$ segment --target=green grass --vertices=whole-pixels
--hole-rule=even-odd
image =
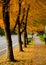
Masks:
[[[42,35],[40,35],[40,38],[43,42],[44,40],[44,36]]]
[[[28,43],[30,43],[32,39],[30,38],[28,38]]]
[[[32,45],[34,44],[33,39],[32,38],[28,38],[28,43]]]
[[[40,35],[40,39],[45,43],[45,40],[46,36],[42,35]]]

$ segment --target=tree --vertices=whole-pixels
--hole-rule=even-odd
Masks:
[[[23,33],[24,39],[24,47],[26,47],[26,43],[25,36],[26,38],[25,29],[25,24],[24,20],[25,16],[25,7],[23,10],[23,16],[21,21],[21,25],[20,23],[22,29],[21,34]]]
[[[21,0],[19,0],[19,9],[18,18],[17,23],[18,21],[18,35],[19,45],[20,49],[19,47],[20,51],[23,51],[22,46],[21,36],[20,27],[20,20],[21,8]]]
[[[22,51],[23,51],[22,46],[21,34],[20,29],[20,21],[21,9],[21,0],[19,0],[18,4],[19,8],[18,14],[15,24],[13,28],[12,33],[14,32],[17,25],[18,25],[18,36],[19,46],[19,50]]]
[[[28,15],[30,6],[29,4],[26,12],[26,16],[25,25],[24,29],[25,27],[24,34],[24,41],[25,45],[28,44],[27,32],[27,23]]]
[[[21,35],[23,33],[24,34],[24,47],[26,47],[26,45],[28,44],[28,38],[27,38],[27,18],[28,18],[28,12],[29,12],[30,5],[29,4],[27,10],[25,8],[23,9],[23,15],[20,26],[21,25],[22,31],[21,31]],[[25,18],[25,21],[24,18]],[[25,14],[27,14],[25,15]],[[25,17],[26,17],[26,18]]]
[[[5,31],[5,34],[7,42],[7,57],[8,61],[14,61],[13,51],[12,47],[12,43],[10,30],[10,21],[9,10],[9,6],[8,6],[10,2],[10,0],[3,0],[4,4],[3,5],[3,10],[2,8],[3,12],[2,11],[3,15],[3,19]]]

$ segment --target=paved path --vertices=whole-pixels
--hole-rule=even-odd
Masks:
[[[0,65],[46,65],[46,45],[28,45],[27,48],[23,48],[24,49],[24,52],[19,52],[18,48],[16,48],[14,49],[14,57],[17,60],[18,60],[17,62],[14,62],[14,64],[10,64],[11,63],[5,62],[6,61],[6,54],[3,56],[3,58],[2,57],[0,57]],[[18,61],[19,61],[19,62]],[[2,63],[2,64],[1,64]],[[7,64],[6,64],[7,63]]]
[[[33,52],[34,55],[32,61],[33,59],[33,65],[46,65],[46,45],[38,45],[36,46],[35,44],[34,49],[34,54]]]
[[[39,36],[34,36],[33,41],[34,39],[34,46],[35,44],[34,48],[34,52],[33,55],[34,53],[33,60],[33,65],[46,65],[46,44],[45,46],[44,42],[41,41]]]
[[[40,39],[40,37],[38,36],[36,36],[32,39],[34,40],[34,44],[37,45],[42,45],[43,43]]]

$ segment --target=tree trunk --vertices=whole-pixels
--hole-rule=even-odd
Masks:
[[[27,33],[27,29],[25,33],[26,33],[26,43],[28,46],[28,40]]]
[[[19,50],[22,51],[23,51],[22,46],[21,35],[20,28],[20,24],[18,20],[18,34],[19,46]]]
[[[26,46],[28,43],[27,31],[27,27],[25,23],[24,29],[25,27],[24,34],[24,40]]]
[[[28,44],[27,32],[27,26],[28,14],[30,6],[29,4],[27,9],[26,16],[26,21],[25,28],[26,40],[26,44]]]
[[[27,42],[26,37],[26,27],[25,25],[24,36],[24,47],[28,47],[26,45],[26,40]]]
[[[6,4],[4,5],[3,6],[3,19],[5,30],[5,34],[7,42],[7,57],[8,61],[14,61],[13,51],[12,46],[12,42],[11,37],[10,28],[9,17],[9,13],[7,4]],[[5,4],[5,1],[4,2]]]
[[[21,9],[21,0],[19,0],[19,10],[17,22],[18,22],[18,36],[19,46],[19,50],[22,51],[23,51],[22,46],[21,34],[20,29],[20,21]]]

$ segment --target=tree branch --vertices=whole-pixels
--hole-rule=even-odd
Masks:
[[[24,28],[21,32],[21,34],[24,32],[25,28],[24,26]]]
[[[16,27],[18,23],[17,21],[13,29],[12,34],[14,32]]]

